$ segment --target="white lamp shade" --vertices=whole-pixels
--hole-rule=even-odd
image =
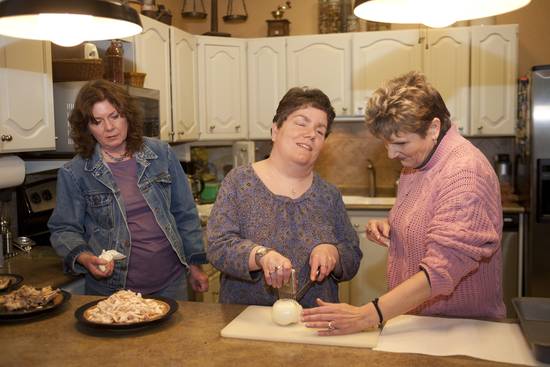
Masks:
[[[138,12],[128,6],[117,1],[105,0],[2,0],[0,4],[0,34],[11,37],[40,40],[48,40],[63,46],[73,46],[88,41],[125,38],[139,33],[143,30]]]
[[[529,4],[531,0],[356,0],[354,8],[354,14],[359,17],[367,20],[388,23],[423,23],[427,25],[431,22],[434,26],[437,24],[446,24],[441,26],[449,25],[458,21],[489,17],[516,10]]]

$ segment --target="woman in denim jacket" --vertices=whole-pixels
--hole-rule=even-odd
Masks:
[[[130,95],[120,87],[104,80],[96,80],[85,85],[79,93],[69,119],[76,156],[59,170],[56,206],[48,224],[51,234],[51,242],[56,251],[64,260],[64,272],[75,275],[86,273],[86,294],[108,296],[120,290],[129,290],[145,294],[163,295],[177,300],[187,300],[187,275],[193,290],[202,292],[208,291],[208,277],[200,267],[206,260],[202,230],[197,209],[184,172],[174,152],[168,144],[155,139],[142,137],[142,120],[140,110]],[[123,260],[109,261],[99,258],[103,250],[114,250],[126,256]]]

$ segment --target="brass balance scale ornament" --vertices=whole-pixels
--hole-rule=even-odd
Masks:
[[[225,37],[230,37],[231,34],[222,32],[218,32],[218,14],[217,16],[218,5],[217,0],[211,0],[211,31],[205,33],[202,35]],[[196,10],[196,0],[193,0],[193,11],[185,11],[186,0],[184,0],[182,12],[182,17],[186,20],[204,20],[207,16],[205,9],[203,0],[200,0],[202,8],[202,12]],[[245,2],[246,1],[242,0],[245,15],[232,14],[233,6],[233,0],[228,0],[227,14],[223,18],[226,23],[240,23],[246,21],[248,17]]]
[[[267,20],[268,24],[268,37],[279,36],[289,36],[289,26],[290,22],[286,19],[282,19],[284,12],[283,10],[291,9],[290,1],[286,1],[286,6],[278,6],[278,9],[276,11],[272,11],[272,15],[274,18],[274,20]]]

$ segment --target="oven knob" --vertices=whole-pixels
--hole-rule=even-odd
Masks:
[[[31,195],[31,201],[34,203],[38,204],[42,201],[40,195],[36,192]]]
[[[51,191],[47,189],[42,193],[42,197],[46,200],[52,200],[53,197],[51,192],[49,192]]]

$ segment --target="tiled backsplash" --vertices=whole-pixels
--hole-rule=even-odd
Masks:
[[[382,142],[371,135],[368,131],[365,124],[361,122],[335,122],[332,126],[332,132],[327,139],[324,148],[313,169],[328,181],[339,187],[343,194],[354,195],[366,195],[368,191],[369,176],[367,171],[368,159],[372,160],[376,173],[376,182],[379,194],[385,196],[392,193],[395,181],[402,168],[401,163],[395,159],[389,159],[386,148]],[[500,138],[472,138],[468,139],[479,149],[483,152],[490,162],[494,165],[494,156],[498,154],[510,154],[510,158],[514,156],[515,139],[511,137],[504,137]]]

